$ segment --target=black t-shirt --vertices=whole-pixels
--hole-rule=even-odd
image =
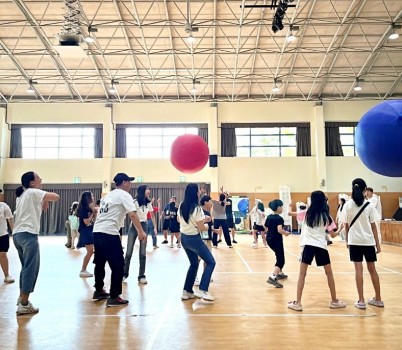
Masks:
[[[83,220],[86,219],[88,219],[92,213],[93,212],[91,212],[82,211],[78,213],[79,219],[79,226],[78,230],[80,234],[87,233],[92,233],[93,231],[94,222],[93,219],[89,225],[87,225],[85,224]]]
[[[169,207],[168,211],[170,216],[170,221],[173,222],[171,221],[177,222],[177,216],[178,208],[175,207],[171,208]]]
[[[164,214],[164,220],[168,220],[170,219],[166,217],[170,215],[170,203],[169,203],[165,205],[163,210]]]
[[[212,220],[207,223],[208,227],[208,240],[212,240],[212,232],[213,222]],[[211,214],[207,211],[203,209],[203,212],[205,216],[210,216],[211,218]]]
[[[277,227],[278,225],[282,225],[283,228],[284,224],[284,220],[280,215],[276,214],[270,214],[266,219],[264,226],[268,228],[267,239],[273,241],[278,240],[283,241],[283,239],[282,234],[279,233]]]
[[[227,217],[228,218],[233,216],[232,201],[231,199],[227,199],[226,202],[230,202],[230,205],[226,205],[225,210]]]

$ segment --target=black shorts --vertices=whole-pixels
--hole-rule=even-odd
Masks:
[[[330,264],[330,260],[329,255],[327,250],[322,248],[308,245],[306,245],[303,249],[301,258],[301,262],[302,262],[309,265],[310,266],[315,256],[315,259],[317,266],[324,266]]]
[[[254,224],[253,227],[253,229],[257,231],[258,232],[265,232],[265,230],[263,226],[261,225]]]
[[[170,223],[170,227],[169,228],[171,233],[176,233],[180,232],[180,225],[176,220],[172,220]]]
[[[6,235],[0,236],[0,252],[8,252],[9,248],[9,236],[7,233]]]
[[[235,227],[233,218],[229,218],[227,219],[228,227],[229,228],[233,228]]]
[[[170,224],[170,219],[164,219],[163,222],[162,230],[169,230]]]
[[[366,246],[350,245],[349,248],[350,260],[354,262],[362,262],[363,260],[363,255],[366,262],[373,262],[377,261],[377,259],[376,250],[374,246]]]

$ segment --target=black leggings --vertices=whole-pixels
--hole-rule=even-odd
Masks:
[[[222,227],[222,230],[224,235],[225,241],[228,246],[231,246],[231,240],[229,232],[228,224],[226,219],[214,219],[213,229],[219,229],[217,228]],[[213,245],[216,246],[217,246],[217,236],[218,236],[215,232],[213,235]]]
[[[285,259],[284,252],[283,241],[272,240],[268,240],[267,242],[269,247],[275,252],[276,260],[275,266],[276,266],[282,270],[285,264]]]

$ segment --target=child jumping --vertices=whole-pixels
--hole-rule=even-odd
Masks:
[[[327,198],[322,191],[314,191],[311,195],[311,205],[307,211],[305,220],[302,226],[300,246],[303,246],[297,289],[297,300],[288,303],[288,308],[297,311],[303,311],[301,302],[302,294],[304,287],[307,270],[315,257],[317,266],[323,266],[324,268],[331,296],[331,301],[328,306],[332,309],[345,308],[346,304],[336,298],[335,284],[329,256],[327,248],[326,236],[328,231],[333,238],[337,235],[333,230],[337,227],[329,214],[329,209],[327,203]]]
[[[275,199],[268,204],[269,208],[275,213],[267,217],[264,225],[268,231],[266,235],[267,245],[275,252],[276,260],[275,267],[270,277],[268,278],[267,283],[271,284],[277,288],[283,288],[282,284],[277,281],[289,277],[282,272],[285,262],[284,250],[283,243],[283,235],[287,236],[291,233],[285,230],[284,229],[284,219],[278,214],[281,214],[283,210],[283,203],[280,199]]]

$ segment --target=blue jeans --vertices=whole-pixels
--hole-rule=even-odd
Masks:
[[[146,230],[147,236],[150,235],[152,236],[153,247],[157,245],[157,238],[154,232],[154,227],[152,219],[147,219],[147,232]]]
[[[20,275],[20,279],[19,284],[21,292],[25,294],[33,293],[37,279],[39,271],[40,263],[40,252],[39,248],[38,235],[26,232],[19,232],[13,235],[13,240],[18,253],[19,257],[22,267]]]
[[[181,242],[190,262],[190,266],[188,270],[184,286],[184,290],[190,293],[193,293],[193,287],[197,274],[199,263],[198,256],[206,263],[206,267],[204,269],[200,283],[199,289],[203,291],[208,291],[209,286],[211,277],[216,264],[215,260],[213,256],[206,245],[202,240],[200,234],[194,235],[188,235],[181,233]]]
[[[129,275],[130,262],[134,249],[135,242],[138,236],[138,233],[135,227],[131,223],[128,233],[127,249],[126,254],[124,261],[125,265],[124,266],[124,276],[126,279]],[[147,243],[146,239],[144,240],[140,240],[139,259],[139,271],[138,280],[145,278],[146,256],[146,247]],[[147,232],[147,222],[141,222],[142,229]]]

